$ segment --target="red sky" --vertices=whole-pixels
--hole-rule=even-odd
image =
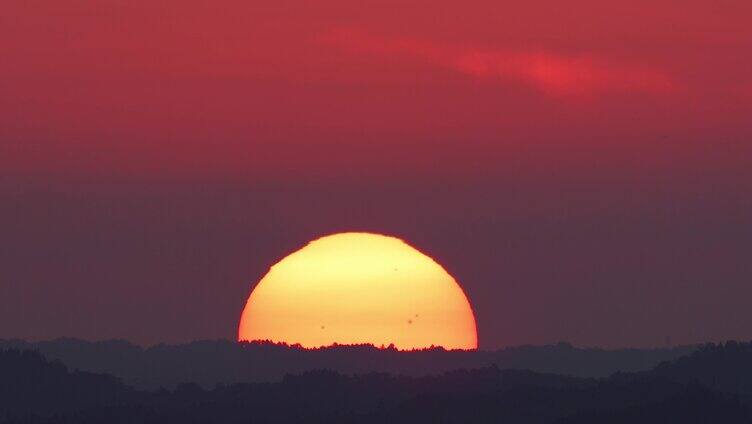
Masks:
[[[144,342],[186,340],[199,337],[230,337],[248,286],[276,258],[308,240],[333,231],[357,229],[400,235],[436,256],[461,280],[476,301],[482,347],[569,340],[583,344],[652,345],[671,333],[678,342],[705,341],[714,337],[748,337],[752,314],[740,315],[726,310],[752,294],[748,252],[752,237],[752,4],[747,0],[562,1],[283,0],[266,2],[230,0],[5,0],[0,15],[0,188],[7,202],[0,202],[0,229],[6,238],[0,294],[0,336],[47,337],[62,335],[96,338],[122,337]],[[129,322],[131,310],[149,310],[144,321]]]
[[[609,150],[637,149],[650,156],[654,148],[686,155],[738,148],[751,135],[752,56],[746,53],[752,45],[752,7],[746,1],[637,1],[614,4],[585,0],[563,3],[554,1],[510,2],[373,1],[273,2],[221,1],[9,1],[5,2],[0,31],[0,56],[3,60],[0,87],[0,130],[4,141],[2,165],[18,172],[60,171],[200,173],[246,174],[251,167],[264,176],[287,173],[291,167],[308,172],[338,174],[329,165],[388,174],[395,170],[443,172],[442,168],[496,168],[506,156],[540,154],[548,161],[570,148],[603,150],[606,159],[619,159]]]

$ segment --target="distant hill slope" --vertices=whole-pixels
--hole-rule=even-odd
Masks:
[[[713,391],[701,386],[689,385],[681,391],[662,400],[645,403],[628,405],[620,408],[600,409],[596,408],[579,412],[559,420],[556,424],[649,424],[653,423],[710,424],[745,424],[752,423],[752,412],[748,406],[741,403],[738,398]]]
[[[145,349],[124,341],[88,342],[74,339],[57,340],[31,343],[19,340],[0,340],[0,349],[13,348],[37,350],[50,359],[59,360],[73,369],[111,374],[120,378],[127,384],[137,388],[150,389],[161,387],[171,388],[182,382],[194,382],[208,389],[219,383],[226,384],[242,382],[266,382],[279,381],[285,374],[294,374],[316,369],[328,369],[349,374],[380,372],[413,376],[424,376],[461,368],[472,369],[494,365],[506,369],[526,369],[540,372],[585,377],[604,377],[618,371],[632,372],[650,369],[663,361],[671,360],[692,352],[695,348],[690,346],[667,349],[635,349],[609,350],[576,348],[564,343],[546,346],[523,346],[494,351],[447,351],[440,349],[411,352],[399,352],[393,349],[377,349],[371,346],[343,346],[311,350],[270,343],[238,343],[224,340],[214,341],[201,341],[180,345],[159,345]]]
[[[63,364],[50,362],[37,352],[0,349],[0,416],[22,414],[31,411],[42,414],[58,413],[105,405],[114,405],[131,395],[133,391],[111,376],[76,371],[71,373]]]
[[[701,347],[689,355],[681,357],[675,360],[662,363],[652,371],[652,375],[661,376],[675,381],[684,383],[697,382],[712,389],[728,393],[738,393],[745,397],[752,397],[752,342],[748,343],[730,341],[724,344],[708,344]]]
[[[724,393],[712,390],[699,383],[684,384],[653,371],[634,373],[620,373],[600,379],[570,377],[519,370],[501,370],[496,367],[454,371],[426,377],[394,376],[382,373],[350,376],[330,371],[313,371],[284,378],[276,383],[253,383],[221,385],[207,391],[192,383],[178,385],[174,390],[149,392],[129,390],[112,377],[69,371],[62,365],[48,362],[35,352],[0,351],[0,424],[83,424],[116,423],[126,424],[217,423],[305,423],[360,424],[483,423],[508,422],[517,424],[632,423],[646,424],[685,423],[709,423],[739,424],[752,422],[749,406],[735,393]],[[727,345],[713,347],[712,354],[702,357],[705,364],[721,361],[730,353]],[[696,375],[678,374],[681,380],[696,381]],[[677,359],[672,365],[681,364],[686,359]]]

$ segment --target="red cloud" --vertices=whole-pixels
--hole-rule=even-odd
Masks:
[[[340,29],[328,33],[321,37],[322,41],[354,54],[374,54],[386,56],[403,55],[457,71],[467,75],[483,79],[515,80],[528,84],[550,95],[562,96],[573,95],[585,95],[612,92],[645,92],[653,94],[661,94],[672,90],[675,84],[667,73],[647,66],[629,63],[616,63],[595,55],[568,55],[547,51],[486,50],[433,43],[411,39],[394,39],[374,37],[359,31]]]
[[[596,57],[583,56],[577,57],[569,57],[545,52],[529,53],[487,52],[465,53],[455,61],[456,69],[468,74],[483,78],[501,78],[518,79],[537,87],[547,93],[555,95],[571,95],[617,91],[636,91],[658,93],[669,91],[673,85],[671,79],[663,73],[646,67],[631,65],[613,65]]]

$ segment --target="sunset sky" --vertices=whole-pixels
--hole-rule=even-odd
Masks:
[[[236,336],[238,319],[252,286],[278,260],[320,235],[353,230],[395,235],[431,255],[461,283],[475,310],[480,348],[568,341],[579,345],[656,346],[752,337],[752,98],[752,4],[747,0],[555,1],[281,0],[268,2],[229,0],[4,0],[0,22],[0,337],[46,338],[68,336],[96,339],[122,338],[145,344]]]

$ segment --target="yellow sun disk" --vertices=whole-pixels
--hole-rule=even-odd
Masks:
[[[312,347],[328,346],[334,343],[343,344],[371,343],[377,346],[393,344],[400,349],[425,348],[433,345],[447,348],[472,349],[477,348],[476,324],[470,304],[457,282],[435,261],[397,238],[365,233],[341,233],[316,240],[274,265],[252,292],[241,317],[238,340],[268,340]]]

